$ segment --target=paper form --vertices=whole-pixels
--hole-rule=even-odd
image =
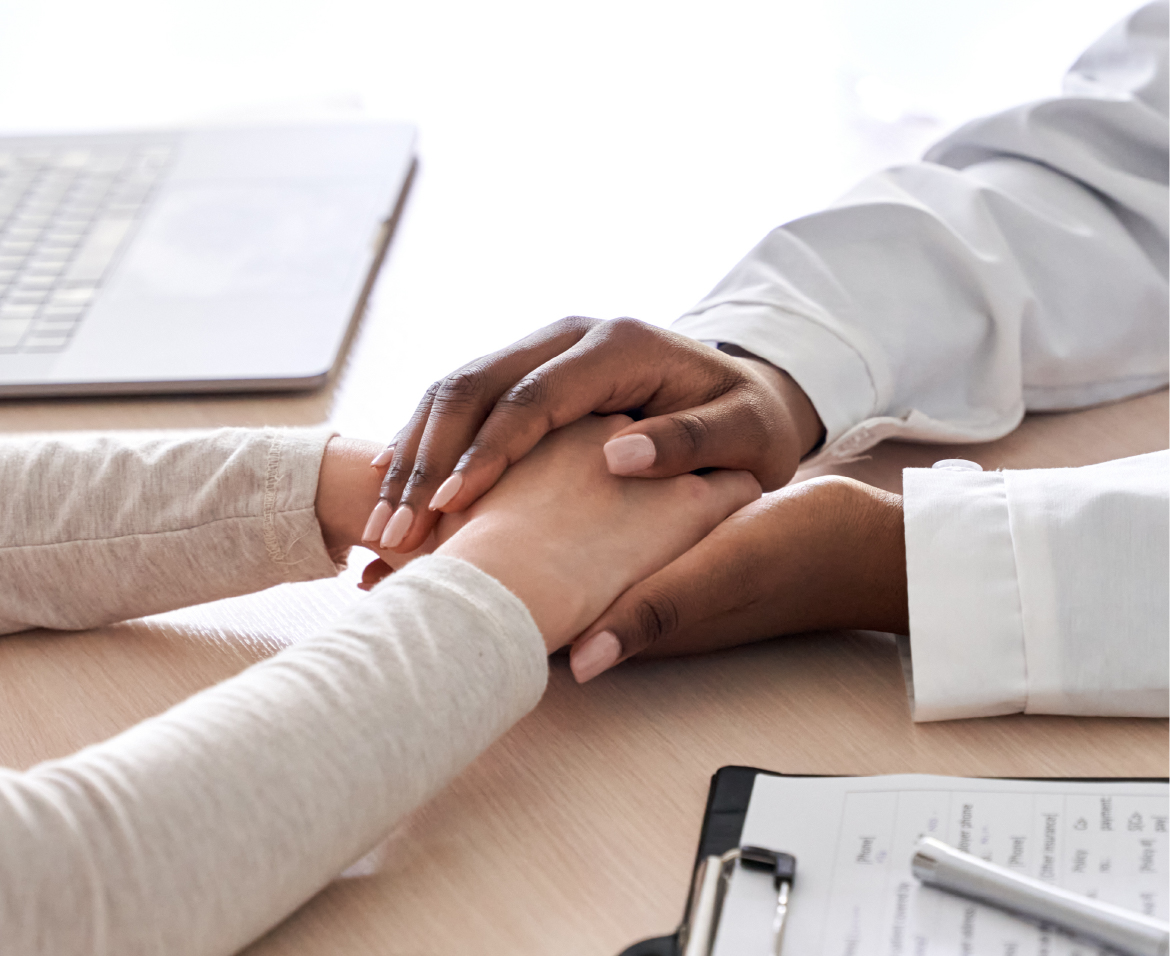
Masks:
[[[1090,783],[987,780],[919,775],[849,778],[788,778],[760,775],[756,777],[740,843],[793,853],[798,861],[783,949],[786,954],[818,956],[1093,956],[1099,949],[1040,928],[998,910],[921,885],[910,872],[911,851],[920,836],[932,836],[979,857],[1039,879],[1159,918],[1170,919],[1168,871],[1170,791],[1165,783]],[[731,878],[714,949],[715,956],[771,956],[771,920],[776,894],[769,875],[737,867]]]

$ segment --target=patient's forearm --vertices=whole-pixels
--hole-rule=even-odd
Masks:
[[[0,616],[0,634],[38,627],[80,629],[258,590],[287,581],[306,580],[336,574],[317,521],[315,499],[327,432],[226,429],[197,435],[159,438],[97,437],[85,439],[9,438],[0,442]]]
[[[386,582],[320,633],[104,743],[22,773],[0,768],[0,915],[4,953],[15,956],[158,953],[173,956],[228,956],[271,927],[367,851],[404,815],[435,793],[538,701],[547,677],[545,647],[523,604],[491,578],[463,562],[432,556]]]

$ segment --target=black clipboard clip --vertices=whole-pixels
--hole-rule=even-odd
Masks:
[[[682,922],[674,933],[637,942],[623,951],[621,956],[681,956],[685,953],[695,952],[707,956],[713,946],[729,878],[738,859],[745,867],[769,869],[776,878],[777,857],[783,856],[790,863],[786,878],[777,880],[777,915],[780,916],[781,892],[780,882],[786,881],[790,890],[795,873],[795,860],[791,855],[764,848],[741,847],[741,836],[755,779],[760,774],[775,775],[752,767],[728,766],[719,769],[711,781],[693,874]],[[700,927],[698,910],[710,906],[711,921]],[[703,892],[704,887],[715,896],[710,903]],[[784,903],[786,916],[787,898],[785,894]]]
[[[796,859],[790,854],[756,846],[744,846],[729,850],[722,854],[707,856],[699,862],[692,884],[692,895],[687,910],[687,916],[678,932],[678,946],[681,956],[710,956],[716,935],[730,877],[737,861],[746,868],[771,871],[777,893],[777,904],[772,926],[773,956],[780,956],[784,931],[789,907],[789,897],[795,877]]]
[[[731,875],[737,862],[745,868],[768,871],[772,875],[777,892],[777,903],[772,926],[773,956],[780,956],[792,885],[795,879],[796,859],[790,854],[755,846],[744,846],[731,849],[721,854],[706,856],[699,860],[691,883],[691,892],[683,922],[673,936],[647,940],[626,950],[624,956],[710,956],[716,936]]]

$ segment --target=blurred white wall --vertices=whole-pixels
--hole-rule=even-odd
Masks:
[[[0,0],[0,130],[125,127],[226,118],[355,115],[410,119],[420,126],[420,178],[375,307],[395,317],[385,347],[420,357],[438,331],[458,347],[397,369],[410,390],[445,370],[451,359],[488,351],[562,314],[633,315],[665,324],[695,301],[770,227],[830,201],[867,170],[915,157],[925,144],[964,118],[1057,91],[1062,71],[1095,36],[1135,5],[1129,0],[789,0],[525,2],[317,0]]]

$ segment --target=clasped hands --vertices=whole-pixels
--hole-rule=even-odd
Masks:
[[[367,587],[416,554],[432,549],[469,560],[504,583],[526,603],[551,650],[571,641],[571,665],[577,680],[585,681],[632,655],[696,653],[787,633],[844,628],[907,631],[906,581],[901,498],[849,479],[828,477],[786,486],[802,457],[823,437],[823,427],[808,397],[787,374],[746,353],[727,355],[685,337],[628,319],[605,322],[577,317],[562,320],[433,384],[393,443],[374,458],[380,496],[360,537],[381,555],[363,577]]]

